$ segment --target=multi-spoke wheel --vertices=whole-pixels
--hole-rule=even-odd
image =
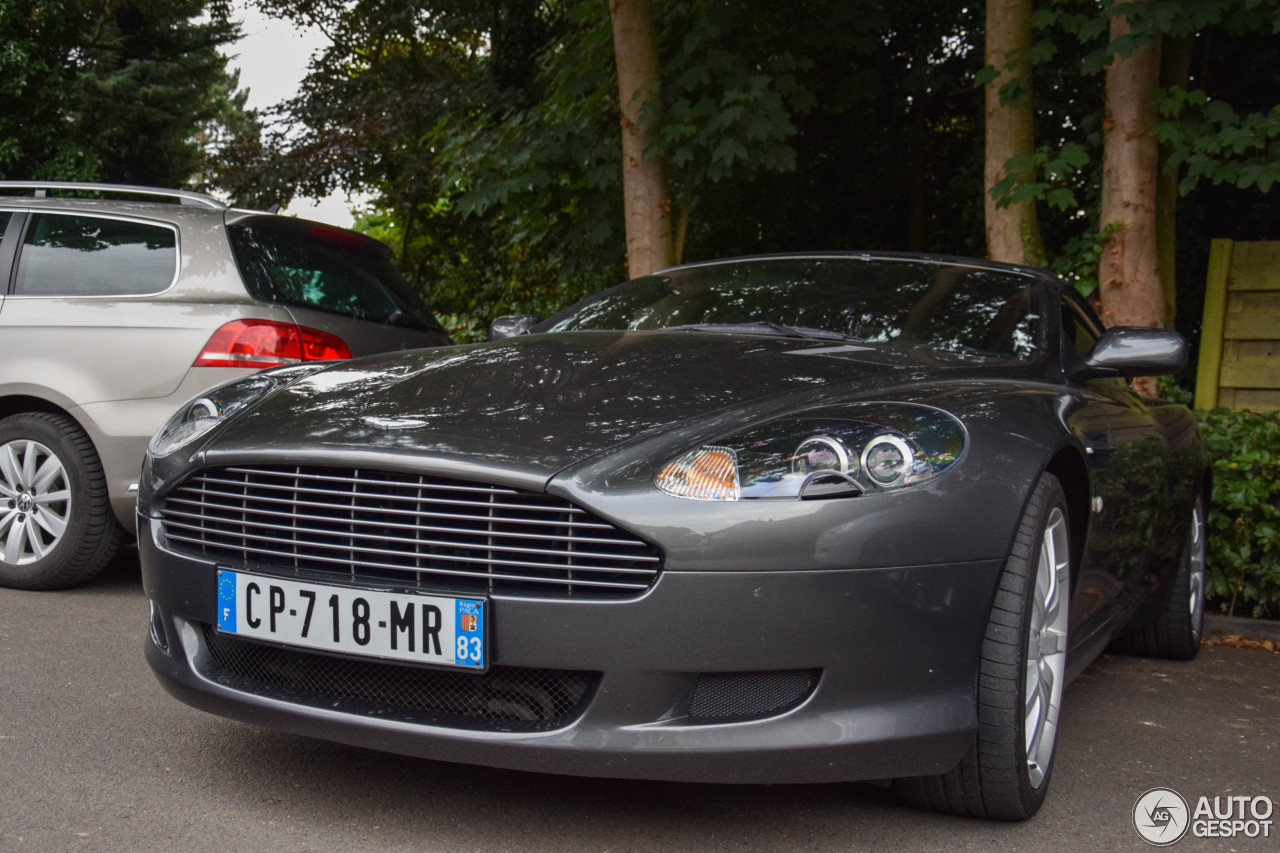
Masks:
[[[48,413],[25,413],[0,420],[0,585],[32,589],[64,588],[87,580],[103,569],[117,547],[120,531],[109,506],[104,476],[98,459],[88,438],[71,419]]]
[[[1206,552],[1207,529],[1206,525],[1207,507],[1204,495],[1198,493],[1193,501],[1187,524],[1187,530],[1167,599],[1162,609],[1154,619],[1130,632],[1115,643],[1115,650],[1125,653],[1180,660],[1193,659],[1199,651],[1204,617]]]
[[[1039,788],[1045,782],[1052,759],[1065,676],[1070,584],[1070,556],[1066,517],[1061,507],[1055,506],[1050,513],[1043,532],[1037,563],[1025,658],[1026,675],[1024,693],[1025,700],[1024,741],[1026,745],[1028,777],[1032,785]]]
[[[3,540],[3,561],[12,565],[27,565],[42,559],[56,547],[64,535],[71,509],[71,493],[66,469],[59,458],[46,446],[30,439],[19,439],[0,446],[0,522],[0,536]]]
[[[978,731],[969,752],[954,769],[940,775],[899,780],[896,788],[917,806],[960,814],[1010,820],[1026,819],[1036,812],[1044,800],[1051,772],[1066,670],[1071,579],[1071,549],[1066,501],[1059,480],[1043,473],[1030,498],[1003,571],[984,635],[977,690]]]

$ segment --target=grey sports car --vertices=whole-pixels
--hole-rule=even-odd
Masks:
[[[190,705],[255,724],[426,758],[568,774],[717,782],[892,781],[912,803],[1005,820],[1033,815],[1048,788],[1064,684],[1111,642],[1145,654],[1189,659],[1200,645],[1209,467],[1189,411],[1134,395],[1125,377],[1173,372],[1187,357],[1176,332],[1103,328],[1074,289],[1039,271],[967,259],[873,254],[756,257],[677,267],[603,291],[546,320],[503,318],[489,343],[270,370],[220,387],[185,406],[153,439],[143,473],[137,520],[151,627],[146,658],[167,690]]]

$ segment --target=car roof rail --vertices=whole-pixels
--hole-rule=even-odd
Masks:
[[[183,205],[204,207],[219,210],[226,210],[229,206],[210,196],[190,191],[141,186],[85,182],[39,181],[0,181],[0,190],[17,189],[31,190],[36,198],[48,197],[50,190],[67,191],[79,191],[142,196],[176,199]]]

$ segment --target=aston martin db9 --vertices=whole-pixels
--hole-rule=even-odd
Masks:
[[[956,258],[869,253],[754,257],[682,266],[617,285],[548,318],[502,317],[485,343],[282,368],[227,383],[187,404],[154,436],[144,468],[137,515],[145,589],[152,605],[147,660],[170,693],[193,706],[258,725],[431,759],[564,774],[712,782],[891,780],[910,802],[990,819],[1024,819],[1037,810],[1049,785],[1065,684],[1108,645],[1179,659],[1195,655],[1201,633],[1208,464],[1189,410],[1135,395],[1126,379],[1179,370],[1187,348],[1176,332],[1103,326],[1073,288],[1038,270]]]

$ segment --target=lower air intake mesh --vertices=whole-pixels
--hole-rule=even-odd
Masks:
[[[503,731],[535,731],[559,728],[576,717],[598,680],[598,673],[497,666],[484,673],[448,671],[330,656],[269,646],[224,635],[204,624],[202,633],[213,663],[203,674],[240,691],[280,698],[293,703],[364,715],[451,727]]]
[[[721,723],[765,718],[783,713],[796,707],[810,695],[818,682],[821,670],[809,670],[704,674],[699,677],[694,691],[689,713],[690,721],[696,723]]]

